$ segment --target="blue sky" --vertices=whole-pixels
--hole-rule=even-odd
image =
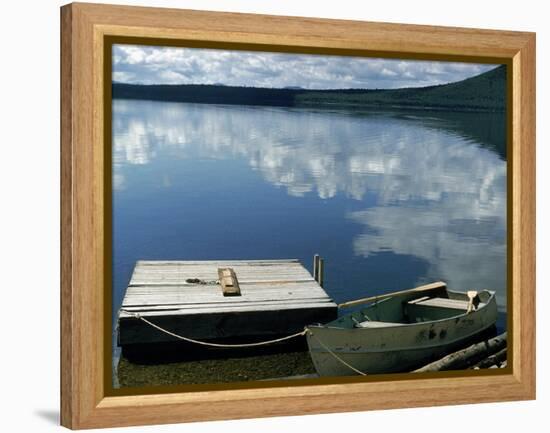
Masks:
[[[313,89],[340,88],[385,88],[418,87],[458,81],[492,69],[498,65],[446,62],[416,61],[393,59],[370,58],[236,51],[205,49],[156,47],[129,45],[114,45],[113,50],[113,80],[118,82],[148,84],[222,84],[226,85],[280,88],[287,87],[299,87]]]

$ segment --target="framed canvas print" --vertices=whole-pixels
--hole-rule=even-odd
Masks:
[[[535,173],[535,35],[528,33],[72,3],[61,8],[61,163],[62,220],[61,327],[62,424],[70,429],[528,399],[535,398]]]

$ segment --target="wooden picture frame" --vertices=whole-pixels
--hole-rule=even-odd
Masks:
[[[76,3],[61,7],[61,407],[61,424],[72,429],[289,415],[531,399],[535,399],[535,35],[531,33],[241,14]],[[463,61],[490,61],[508,65],[508,169],[508,271],[510,360],[507,368],[497,374],[470,375],[429,373],[390,379],[383,376],[327,382],[281,383],[276,386],[230,387],[193,391],[116,395],[109,390],[110,346],[105,318],[110,312],[104,289],[111,276],[108,250],[110,205],[105,199],[106,183],[104,167],[111,159],[104,145],[108,133],[104,121],[109,109],[104,103],[111,84],[103,72],[110,63],[109,38],[147,38],[151,43],[199,47],[220,47],[276,51]]]

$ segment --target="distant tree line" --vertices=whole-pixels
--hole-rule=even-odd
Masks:
[[[488,111],[503,112],[506,107],[506,67],[503,65],[482,74],[457,82],[441,85],[418,88],[384,89],[344,89],[312,90],[296,88],[267,88],[212,85],[153,85],[127,84],[114,82],[112,86],[112,98],[217,104],[260,105],[267,106],[302,107],[393,107],[439,109],[459,111]]]

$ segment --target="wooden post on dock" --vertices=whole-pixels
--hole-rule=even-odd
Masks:
[[[318,254],[315,254],[313,260],[313,276],[314,280],[318,282],[319,272],[319,260],[320,258]]]
[[[322,287],[323,287],[324,279],[324,260],[323,258],[319,258],[318,269],[318,284]]]

